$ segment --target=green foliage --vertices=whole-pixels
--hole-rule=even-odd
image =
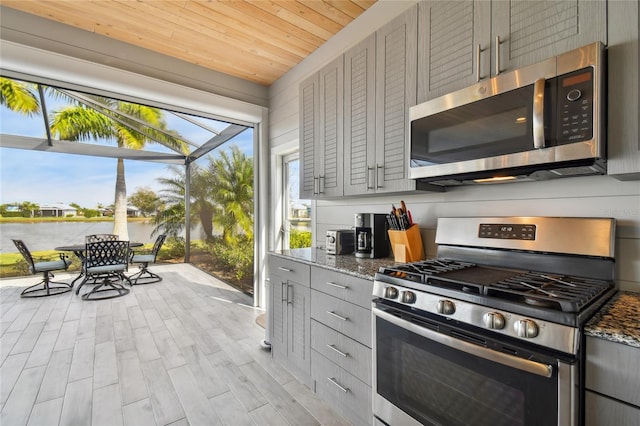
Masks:
[[[301,231],[293,229],[290,232],[290,241],[289,245],[291,249],[296,248],[302,248],[311,247],[311,231]]]
[[[253,257],[254,253],[253,238],[245,236],[238,236],[234,244],[227,244],[222,237],[215,237],[208,248],[210,252],[228,271],[233,272],[236,278],[240,280],[253,273]]]
[[[85,218],[90,218],[97,217],[100,215],[100,211],[99,210],[89,209],[83,209],[83,214]]]
[[[160,253],[162,258],[170,259],[183,258],[185,255],[185,249],[186,243],[184,238],[180,237],[171,236],[166,239],[164,244]]]
[[[156,212],[157,208],[159,204],[159,199],[155,192],[147,187],[139,187],[127,200],[133,205],[139,209],[143,216],[147,216]]]

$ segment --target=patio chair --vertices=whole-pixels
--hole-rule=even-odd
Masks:
[[[130,276],[129,279],[132,280],[133,284],[148,284],[158,282],[162,280],[162,277],[148,270],[149,263],[156,263],[157,256],[166,238],[166,234],[162,234],[158,236],[150,253],[138,253],[132,252],[131,263],[135,263],[139,264],[140,271]]]
[[[131,285],[129,278],[124,274],[128,269],[128,262],[130,254],[129,241],[116,241],[99,241],[86,244],[86,258],[83,266],[84,274],[84,279],[77,289],[75,294],[78,294],[81,287],[91,281],[94,286],[94,288],[81,296],[83,300],[97,300],[106,299],[123,296],[131,291],[123,286],[123,282],[126,281]]]
[[[116,234],[93,234],[91,235],[87,235],[85,238],[85,242],[88,243],[96,242],[101,241],[115,241],[119,240],[119,236]]]
[[[54,282],[50,280],[55,275],[51,272],[61,270],[67,270],[71,262],[65,254],[60,253],[60,260],[41,262],[35,262],[29,250],[23,241],[14,239],[13,242],[29,266],[29,270],[32,274],[43,273],[43,280],[36,284],[22,291],[21,297],[25,298],[32,297],[42,297],[60,294],[68,292],[73,288],[73,284],[62,282]]]

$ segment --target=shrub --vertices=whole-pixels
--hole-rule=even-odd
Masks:
[[[214,238],[209,247],[210,252],[228,271],[232,272],[239,281],[253,273],[253,256],[254,254],[253,239],[245,236],[239,236],[234,244],[226,244],[222,238]]]
[[[168,259],[174,259],[183,258],[185,255],[185,247],[186,243],[184,237],[168,237],[163,245],[161,252],[164,255],[161,257]]]
[[[83,211],[85,219],[86,218],[91,218],[99,216],[100,212],[98,210],[90,209],[84,209]]]
[[[290,232],[290,249],[296,248],[300,248],[311,247],[311,231],[301,231],[293,229]]]

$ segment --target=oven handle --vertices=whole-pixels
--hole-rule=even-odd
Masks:
[[[544,377],[550,378],[554,369],[549,365],[523,359],[462,341],[443,334],[441,334],[420,326],[374,307],[372,309],[373,314],[391,323],[431,340],[457,350],[514,368]]]

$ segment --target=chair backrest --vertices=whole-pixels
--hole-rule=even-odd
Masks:
[[[86,259],[85,264],[86,268],[90,268],[100,266],[123,265],[128,265],[129,253],[129,241],[99,241],[86,244]]]
[[[90,235],[87,235],[85,239],[86,243],[89,243],[101,241],[115,241],[119,240],[119,236],[116,234],[94,234]]]
[[[152,253],[154,257],[154,262],[166,238],[166,234],[162,234],[157,237],[152,250]]]
[[[31,254],[25,243],[21,240],[11,239],[29,266],[29,269],[32,274],[35,273],[35,263]]]

